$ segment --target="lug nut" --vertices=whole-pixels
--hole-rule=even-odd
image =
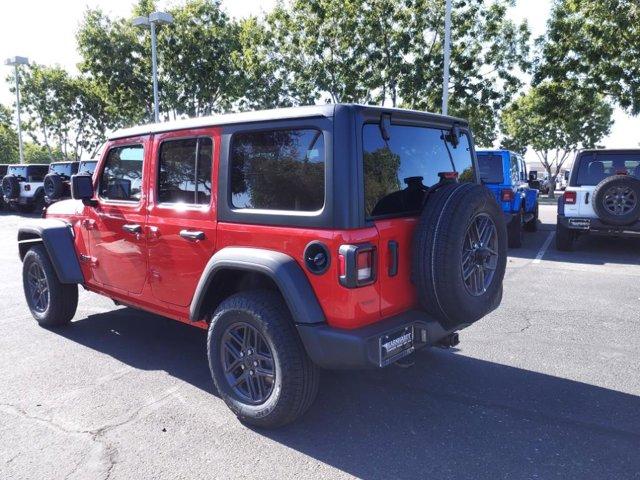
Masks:
[[[253,362],[254,367],[257,367],[258,366],[258,362],[256,361]]]
[[[249,371],[250,375],[254,375],[254,371],[252,370]]]

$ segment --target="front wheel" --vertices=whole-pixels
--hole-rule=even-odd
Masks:
[[[508,233],[508,244],[509,248],[519,248],[522,246],[523,236],[523,213],[521,210],[517,215],[513,216],[507,227]]]
[[[23,261],[23,286],[26,299],[32,315],[42,327],[52,327],[65,325],[69,323],[75,314],[78,301],[78,289],[76,284],[63,284],[59,280],[44,246],[38,245],[30,249],[26,254]]]
[[[317,393],[319,372],[306,353],[293,324],[289,311],[278,293],[269,291],[249,291],[234,295],[222,302],[215,312],[209,328],[207,350],[210,370],[216,387],[221,397],[238,418],[245,423],[264,428],[276,428],[293,422],[305,412],[313,402]]]
[[[565,226],[558,223],[556,227],[556,246],[557,250],[564,251],[569,251],[573,249],[573,245],[575,240],[575,233]]]

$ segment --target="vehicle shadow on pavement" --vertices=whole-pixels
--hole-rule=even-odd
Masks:
[[[415,367],[403,369],[393,366],[383,370],[323,372],[319,396],[309,412],[297,423],[276,431],[255,430],[260,434],[309,456],[313,461],[325,463],[357,477],[368,479],[407,478],[582,478],[630,478],[640,472],[640,397],[587,384],[464,356],[463,351],[432,349],[418,354]],[[200,389],[215,394],[207,366],[205,333],[199,329],[128,308],[123,308],[91,316],[57,332],[66,338],[111,356],[135,368],[146,370],[161,370]]]

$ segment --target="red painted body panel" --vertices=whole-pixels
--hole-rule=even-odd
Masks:
[[[411,242],[417,218],[403,218],[377,221],[373,226],[354,230],[336,230],[258,225],[217,222],[217,184],[220,146],[220,130],[216,128],[201,128],[157,135],[110,141],[93,175],[96,188],[109,147],[142,142],[145,147],[142,198],[138,204],[127,204],[98,200],[98,206],[86,206],[75,200],[59,202],[48,208],[47,217],[67,218],[73,225],[76,247],[86,281],[86,289],[109,297],[121,303],[189,323],[189,307],[198,281],[207,262],[216,251],[228,246],[240,246],[270,249],[288,254],[297,261],[305,273],[317,297],[329,325],[339,328],[352,329],[367,325],[414,307],[416,303],[415,290],[410,280]],[[176,206],[158,205],[156,187],[159,145],[166,138],[208,136],[213,138],[212,200],[209,206]],[[341,245],[368,243],[375,246],[377,279],[373,284],[351,289],[341,286],[338,279],[338,251]],[[314,275],[304,267],[303,254],[306,244],[317,239],[326,244],[331,254],[329,270],[321,275]],[[396,276],[390,278],[388,268],[390,261],[388,243],[391,239],[399,244],[399,270]],[[193,242],[180,238],[179,233],[183,228],[205,232],[205,240]],[[143,225],[143,233],[137,236],[123,232],[122,227],[126,222]],[[193,323],[202,328],[208,328],[205,321]]]

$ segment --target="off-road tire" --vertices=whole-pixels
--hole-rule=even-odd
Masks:
[[[445,185],[430,193],[415,231],[414,236],[412,268],[412,279],[415,285],[421,306],[440,321],[447,328],[454,329],[472,323],[496,308],[500,303],[502,296],[502,285],[506,264],[507,235],[504,216],[493,195],[485,186],[469,183]],[[482,295],[474,296],[469,292],[463,278],[462,265],[463,251],[469,226],[480,215],[487,215],[492,221],[495,228],[497,246],[496,250],[497,258],[495,273],[492,280]]]
[[[556,245],[556,249],[560,251],[569,251],[573,250],[574,243],[576,238],[576,234],[570,229],[563,225],[559,223],[556,226],[556,235],[555,239]]]
[[[3,177],[2,184],[2,193],[5,199],[17,199],[20,194],[20,187],[19,182],[17,177],[10,175]]]
[[[207,349],[210,371],[219,394],[226,404],[242,422],[262,428],[275,428],[291,423],[301,416],[312,404],[317,394],[319,379],[318,367],[308,357],[295,328],[289,311],[278,292],[263,290],[257,290],[238,293],[224,300],[215,311],[208,332]],[[232,389],[224,374],[220,352],[224,332],[233,324],[238,322],[246,323],[258,330],[269,346],[274,360],[275,380],[271,393],[262,404],[255,405],[242,400]]]
[[[511,221],[507,224],[508,234],[508,248],[521,248],[523,240],[523,212],[521,211],[512,217]]]
[[[64,194],[64,182],[61,176],[55,173],[50,173],[44,177],[44,183],[43,187],[46,195],[50,200],[55,200],[61,198]]]
[[[523,228],[525,231],[530,232],[535,232],[538,230],[539,210],[539,204],[537,203],[536,202],[533,214],[535,216],[529,221],[524,223]]]
[[[78,301],[78,288],[76,284],[65,284],[60,282],[44,246],[40,245],[36,245],[29,250],[26,254],[23,261],[23,286],[26,299],[31,313],[40,326],[47,327],[54,327],[66,325],[71,321],[76,312]],[[37,263],[44,273],[49,292],[48,305],[45,311],[39,311],[34,308],[34,303],[32,299],[28,276],[29,269],[33,263]]]
[[[622,226],[631,224],[637,221],[640,217],[640,180],[634,177],[627,175],[613,175],[602,180],[595,188],[593,194],[593,208],[595,212],[602,221],[611,225]],[[614,214],[605,208],[604,201],[609,190],[616,187],[623,187],[631,189],[635,197],[635,205],[627,214]]]

